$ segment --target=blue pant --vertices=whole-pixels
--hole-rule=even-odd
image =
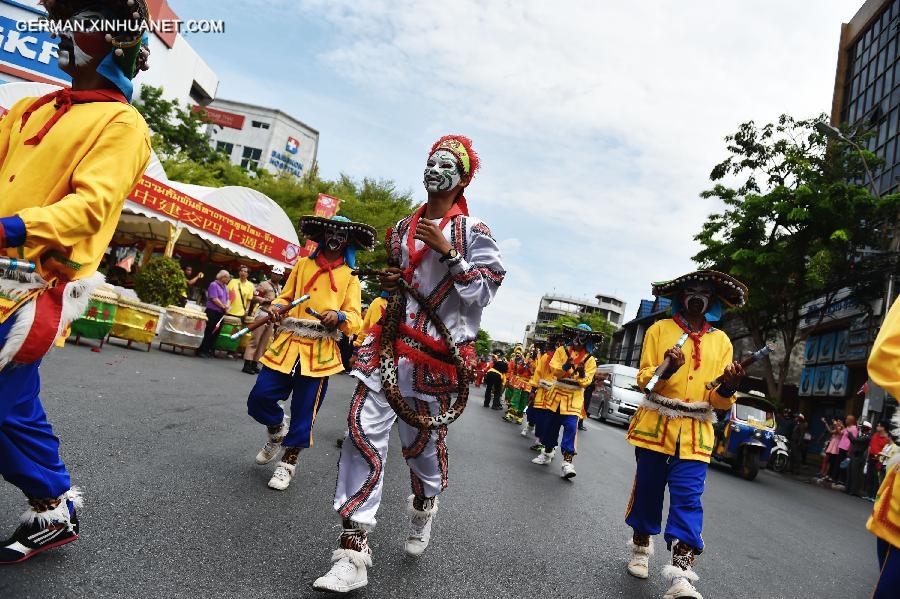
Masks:
[[[545,419],[542,426],[542,431],[539,437],[547,452],[559,445],[564,453],[571,454],[575,454],[575,442],[577,431],[579,416],[575,415],[563,415],[558,412],[552,412],[545,410]],[[561,427],[563,432],[561,444],[559,441],[559,436]]]
[[[676,455],[672,456],[642,448],[636,448],[636,472],[633,488],[626,515],[626,523],[638,534],[653,535],[660,534],[665,487],[669,487],[670,507],[664,536],[667,544],[679,540],[695,549],[698,553],[703,550],[702,530],[703,512],[701,498],[704,489],[708,463],[696,460],[683,460],[677,456],[679,450],[676,446]]]
[[[900,585],[900,548],[895,547],[883,540],[879,538],[877,544],[878,559],[880,574],[872,599],[896,599]]]
[[[279,403],[291,397],[291,418],[289,431],[282,444],[287,447],[309,448],[313,445],[312,430],[316,416],[326,394],[328,383],[328,377],[313,378],[298,373],[294,375],[282,373],[263,366],[247,400],[248,414],[257,421],[267,426],[277,426],[283,421],[284,413]]]
[[[54,435],[39,398],[40,380],[37,363],[23,365],[7,365],[0,373],[0,475],[23,491],[27,496],[41,499],[58,497],[70,489],[70,477],[59,455],[59,439]],[[15,318],[11,317],[0,326],[0,347],[2,347]]]

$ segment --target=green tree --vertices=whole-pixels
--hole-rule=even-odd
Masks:
[[[134,104],[142,114],[151,130],[153,147],[162,162],[182,156],[201,163],[212,162],[219,156],[211,146],[204,127],[210,122],[204,110],[197,110],[181,106],[178,100],[168,100],[163,97],[162,87],[144,86]]]
[[[492,350],[492,341],[490,336],[487,331],[480,329],[479,330],[476,337],[475,346],[477,355],[482,356],[489,355]]]
[[[159,306],[178,305],[182,297],[182,293],[186,287],[186,282],[184,274],[179,264],[170,258],[158,257],[150,260],[146,266],[135,277],[134,289],[141,301]]]
[[[801,307],[812,299],[825,298],[819,314],[824,315],[839,289],[849,287],[860,301],[877,295],[885,273],[883,258],[873,259],[870,247],[878,243],[896,212],[900,194],[879,198],[864,185],[865,173],[859,152],[845,143],[831,143],[813,127],[819,119],[797,120],[784,114],[777,122],[760,127],[750,121],[741,125],[736,133],[725,138],[728,157],[713,168],[710,177],[715,186],[700,195],[723,202],[724,210],[710,215],[695,238],[704,248],[693,258],[700,266],[729,272],[749,286],[749,304],[738,313],[757,347],[775,338],[785,351],[776,372],[768,358],[763,364],[770,397],[781,397],[794,347],[800,340],[799,331]],[[877,156],[867,151],[865,155],[870,164],[877,165]],[[866,135],[855,134],[855,142],[864,144]]]

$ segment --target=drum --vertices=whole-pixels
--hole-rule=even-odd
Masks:
[[[198,349],[202,342],[207,319],[205,313],[175,306],[168,306],[165,311],[164,322],[159,334],[159,344],[190,349]]]
[[[215,349],[230,352],[237,352],[240,343],[238,339],[233,340],[229,337],[242,328],[242,321],[240,317],[225,315],[216,340]]]
[[[117,310],[118,295],[110,288],[103,286],[92,292],[85,313],[79,318],[71,323],[71,336],[78,338],[98,339],[102,341],[111,330]]]
[[[161,307],[125,298],[119,297],[114,321],[109,334],[110,337],[124,339],[130,342],[147,343],[149,347],[155,337],[157,326],[165,311]]]

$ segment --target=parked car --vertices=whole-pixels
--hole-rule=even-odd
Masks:
[[[639,369],[617,364],[606,364],[598,367],[597,372],[604,377],[602,383],[598,385],[591,403],[588,413],[602,421],[610,420],[627,426],[635,413],[644,396],[637,383],[636,378]]]

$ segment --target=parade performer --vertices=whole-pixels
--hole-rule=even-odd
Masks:
[[[495,410],[502,410],[501,401],[502,391],[506,383],[506,379],[509,366],[500,354],[495,354],[484,379],[485,384],[484,407],[490,407]]]
[[[480,356],[478,362],[475,372],[475,384],[476,388],[480,388],[483,383],[485,375],[490,367],[490,362],[482,356]]]
[[[360,331],[357,335],[353,345],[358,349],[364,342],[368,336],[379,323],[383,317],[387,303],[388,294],[382,291],[381,294],[372,301],[365,313]]]
[[[653,554],[652,536],[660,533],[665,489],[669,487],[670,506],[664,539],[672,552],[672,564],[664,567],[663,574],[671,583],[664,598],[702,598],[693,585],[699,578],[692,568],[696,556],[703,552],[701,499],[713,444],[714,409],[730,409],[736,387],[745,373],[739,362],[734,361],[731,341],[723,331],[713,328],[712,323],[718,321],[725,306],[738,308],[746,302],[747,288],[731,276],[713,271],[698,271],[653,286],[654,295],[672,300],[673,317],[656,322],[646,331],[643,343],[637,384],[646,389],[658,367],[668,360],[668,366],[631,420],[626,439],[635,447],[637,467],[631,497],[627,507],[626,522],[633,530],[628,573],[643,580],[649,576],[649,557]],[[722,376],[723,383],[716,388],[708,391],[707,384]],[[676,345],[684,335],[686,339],[682,349]]]
[[[542,432],[540,440],[543,450],[532,462],[540,465],[550,464],[555,454],[555,446],[560,445],[563,457],[561,476],[566,479],[573,479],[576,475],[573,461],[576,450],[577,427],[584,399],[583,389],[592,381],[597,368],[596,359],[591,355],[593,344],[603,339],[602,333],[593,331],[588,324],[579,324],[575,327],[563,326],[563,333],[570,343],[562,345],[556,349],[549,365],[549,370],[554,380],[544,403],[547,414],[546,422],[542,426]],[[562,431],[562,439],[560,443],[560,431]]]
[[[367,568],[373,563],[367,537],[376,524],[376,515],[381,499],[390,430],[399,413],[398,431],[410,473],[412,492],[408,499],[410,526],[404,552],[413,557],[423,555],[429,543],[439,495],[448,486],[448,450],[445,442],[446,426],[458,416],[468,392],[468,367],[463,357],[475,358],[474,344],[484,308],[490,303],[505,275],[498,245],[486,224],[470,215],[463,192],[478,168],[478,159],[466,137],[447,135],[434,144],[427,158],[424,179],[429,201],[387,233],[390,268],[381,275],[382,288],[392,293],[380,330],[361,346],[353,375],[360,381],[353,396],[348,417],[348,431],[339,462],[334,508],[344,523],[339,548],[332,554],[333,568],[313,583],[316,589],[343,593],[367,585]],[[458,396],[451,408],[451,392]]]
[[[876,536],[877,551],[880,573],[872,599],[884,599],[895,598],[900,590],[900,452],[895,451],[885,464],[885,477],[877,494],[875,505],[866,526]],[[894,397],[900,397],[900,302],[895,302],[891,308],[875,342],[868,361],[868,372],[871,379]],[[894,436],[900,435],[900,409],[893,416]]]
[[[247,400],[248,414],[267,428],[268,440],[255,458],[258,465],[268,464],[283,449],[283,453],[268,484],[271,489],[284,490],[291,484],[301,449],[313,447],[312,431],[317,413],[326,395],[329,377],[344,370],[337,344],[342,334],[349,337],[358,332],[361,322],[361,292],[359,278],[352,273],[357,249],[374,249],[375,231],[372,227],[337,216],[330,218],[307,216],[301,219],[300,232],[318,245],[308,258],[300,259],[294,267],[280,295],[272,304],[270,319],[278,325],[276,337],[261,360],[262,368]],[[291,397],[291,418],[286,417],[280,403]],[[282,308],[303,296],[309,296],[308,300],[284,312]]]
[[[543,345],[542,350],[535,359],[532,378],[530,382],[531,390],[529,403],[527,411],[527,422],[520,434],[526,437],[533,435],[535,442],[529,449],[542,452],[544,447],[540,440],[544,425],[552,414],[546,409],[548,393],[555,380],[550,370],[550,363],[556,350],[560,343],[557,335],[551,335]]]
[[[105,33],[92,24],[111,21],[128,22],[133,32],[150,19],[145,1],[44,1],[53,25],[67,24],[60,34],[58,66],[72,78],[72,86],[37,98],[26,98],[13,105],[0,122],[0,254],[5,262],[0,270],[0,475],[25,493],[29,506],[14,534],[0,546],[0,565],[21,562],[40,552],[77,540],[80,531],[75,509],[81,499],[59,454],[59,439],[54,435],[39,398],[40,383],[39,364],[54,342],[86,308],[92,290],[104,281],[96,272],[115,230],[125,201],[150,161],[150,136],[145,120],[130,103],[133,76],[146,67],[148,54],[142,33]],[[83,34],[73,21],[85,23]]]
[[[269,313],[272,303],[281,293],[282,288],[281,284],[284,273],[284,268],[276,265],[272,270],[270,277],[258,285],[254,290],[253,299],[259,305],[253,321],[266,320],[266,324],[252,331],[252,335],[244,354],[244,365],[241,372],[254,375],[260,373],[259,362],[267,350],[274,332],[274,325],[269,321]]]
[[[515,374],[513,384],[513,391],[510,401],[509,409],[505,417],[506,421],[522,424],[525,415],[525,411],[528,404],[531,391],[531,378],[533,375],[533,361],[521,351],[515,360]]]
[[[523,358],[523,351],[521,346],[516,346],[513,350],[508,363],[509,367],[506,379],[506,385],[504,393],[504,399],[506,406],[506,411],[503,416],[503,419],[508,422],[513,422],[515,417],[514,414],[515,409],[514,406],[517,402],[517,396],[520,388],[519,373]]]

